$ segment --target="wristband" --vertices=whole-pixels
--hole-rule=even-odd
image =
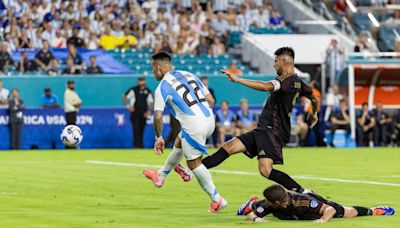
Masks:
[[[161,136],[159,137],[155,136],[155,140],[159,140],[164,138]]]

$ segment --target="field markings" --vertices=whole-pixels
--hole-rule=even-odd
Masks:
[[[302,179],[316,180],[334,182],[348,183],[363,184],[375,185],[388,186],[400,187],[400,184],[398,183],[378,182],[374,181],[354,180],[344,179],[332,178],[320,177],[309,175],[303,175],[299,176],[292,176],[293,178]],[[103,161],[91,160],[87,160],[86,163],[93,164],[101,165],[124,166],[134,167],[153,168],[160,168],[163,166],[157,165],[141,164],[133,163],[117,162]],[[210,172],[217,173],[231,174],[242,175],[260,175],[259,173],[255,172],[238,171],[222,170],[210,170]]]
[[[16,195],[19,193],[15,192],[0,192],[1,195]]]

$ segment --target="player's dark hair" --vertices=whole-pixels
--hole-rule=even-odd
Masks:
[[[365,102],[363,104],[362,102],[362,107],[367,106],[369,105],[367,104],[369,103]]]
[[[293,60],[295,57],[295,53],[293,49],[294,48],[288,47],[282,47],[278,49],[277,49],[274,54],[277,56],[286,55],[290,56]]]
[[[172,59],[169,53],[165,52],[162,51],[162,52],[155,53],[152,57],[152,60],[157,61],[166,61],[171,62],[172,60]]]
[[[269,187],[264,190],[263,194],[266,199],[271,202],[281,201],[285,198],[287,194],[285,190],[282,186],[276,184]]]

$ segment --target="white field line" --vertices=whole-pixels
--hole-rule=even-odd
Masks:
[[[302,179],[318,180],[322,181],[337,182],[346,183],[365,184],[374,185],[389,186],[400,187],[400,183],[394,183],[380,182],[372,181],[356,180],[342,179],[334,178],[330,178],[311,176],[307,176],[301,175],[303,176],[292,176],[293,178]],[[138,164],[134,163],[114,162],[105,161],[87,160],[86,163],[93,164],[103,165],[124,166],[134,167],[153,168],[159,168],[162,166],[158,165]],[[210,170],[211,172],[216,173],[232,174],[241,175],[260,175],[259,173],[255,172],[236,171],[222,170]]]
[[[0,192],[0,195],[16,195],[19,193],[13,192]]]

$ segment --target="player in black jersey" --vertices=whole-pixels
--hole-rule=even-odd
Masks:
[[[294,50],[289,47],[282,47],[275,51],[275,61],[274,66],[278,75],[275,80],[266,82],[243,79],[231,74],[224,72],[232,82],[236,82],[244,85],[256,90],[270,92],[270,95],[264,107],[258,122],[257,128],[252,131],[234,138],[223,145],[216,153],[203,159],[203,164],[209,169],[218,165],[231,155],[244,152],[250,158],[257,156],[259,169],[261,175],[282,185],[287,189],[302,193],[304,189],[286,173],[273,169],[273,164],[283,164],[282,146],[289,141],[291,127],[290,124],[290,117],[292,109],[298,98],[304,96],[311,100],[312,108],[312,112],[309,113],[308,118],[311,129],[317,122],[317,108],[319,104],[318,98],[314,96],[312,91],[296,74],[294,70]]]
[[[266,199],[260,200],[257,197],[253,197],[239,208],[237,215],[247,215],[247,220],[251,221],[260,222],[267,221],[262,218],[269,214],[271,214],[280,219],[285,220],[313,220],[317,223],[323,223],[328,221],[333,218],[350,218],[360,216],[383,215],[392,215],[395,213],[394,209],[387,206],[382,206],[371,208],[357,206],[351,207],[345,207],[331,201],[325,199],[317,194],[313,193],[302,194],[290,191],[286,192],[282,186],[278,185],[273,185],[264,190],[263,194]]]

